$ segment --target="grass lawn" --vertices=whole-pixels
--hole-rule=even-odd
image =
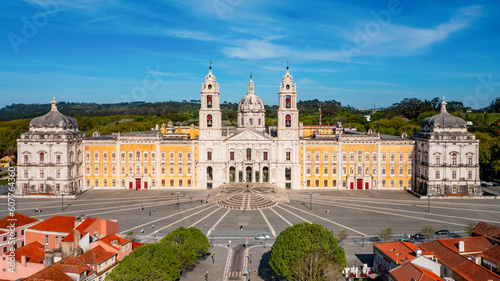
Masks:
[[[500,113],[488,113],[488,116],[489,122],[500,122]],[[477,115],[481,115],[484,113],[469,113],[469,116],[473,118],[474,120]]]

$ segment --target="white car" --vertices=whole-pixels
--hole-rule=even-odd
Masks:
[[[263,235],[256,236],[255,239],[258,240],[265,240],[269,239],[269,235],[261,234]]]

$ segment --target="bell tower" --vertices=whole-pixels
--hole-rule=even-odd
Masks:
[[[219,85],[216,81],[216,77],[212,73],[212,62],[210,62],[209,72],[205,78],[205,82],[201,86],[201,104],[199,112],[199,137],[201,141],[203,139],[208,140],[213,139],[217,140],[221,138],[222,135],[221,130],[221,119],[220,98]]]
[[[297,97],[296,84],[293,83],[293,76],[289,72],[289,67],[287,61],[287,70],[285,74],[282,79],[282,83],[280,83],[279,100],[279,105],[277,117],[278,125],[278,139],[283,140],[299,140],[299,112],[297,108]]]

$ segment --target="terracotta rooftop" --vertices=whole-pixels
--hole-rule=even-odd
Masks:
[[[54,216],[35,225],[28,228],[28,230],[32,230],[52,232],[69,233],[74,229],[75,225],[76,218],[75,217],[63,216]]]
[[[45,257],[45,253],[43,249],[44,245],[41,243],[37,241],[36,241],[19,248],[15,251],[15,260],[20,263],[21,262],[21,258],[23,255],[26,256],[26,261],[28,262],[39,263],[43,262]]]
[[[118,246],[123,245],[131,241],[130,239],[126,239],[121,237],[116,234],[112,234],[104,237],[98,240],[99,241],[101,241],[116,248],[121,248]],[[116,240],[117,242],[117,244],[112,244],[111,242]]]
[[[473,235],[477,235],[482,236],[489,237],[497,239],[500,239],[500,227],[498,226],[483,222],[481,222],[472,230]]]
[[[496,244],[487,249],[483,252],[483,258],[487,259],[498,264],[500,264],[500,245]]]
[[[100,264],[109,259],[116,254],[111,252],[106,251],[103,247],[99,245],[99,246],[95,247],[80,255],[77,258],[87,265],[96,265]]]
[[[132,250],[134,250],[139,247],[144,245],[147,243],[144,243],[132,242]]]
[[[74,256],[70,256],[58,262],[62,267],[65,273],[73,273],[80,274],[85,271],[91,271],[91,268],[90,268],[81,261],[76,258]]]
[[[394,269],[390,271],[390,275],[392,275],[395,280],[402,281],[442,281],[443,279],[434,273],[425,269],[418,267],[411,263],[407,263]]]
[[[81,235],[81,237],[85,236],[88,232],[85,232],[86,229],[96,221],[99,219],[97,218],[87,218],[82,222],[67,236],[62,240],[64,241],[68,241],[73,242],[74,240],[74,231],[76,230],[80,231]]]
[[[486,237],[480,236],[470,237],[450,239],[443,239],[438,241],[447,248],[455,252],[459,253],[458,245],[460,240],[464,242],[464,253],[478,252],[482,252],[493,245]]]
[[[402,241],[397,241],[393,242],[389,242],[377,243],[372,246],[377,248],[396,263],[399,264],[403,264],[413,260],[416,256],[415,250],[420,248],[414,244],[410,242]]]
[[[15,223],[16,227],[17,227],[29,224],[40,221],[40,220],[23,215],[18,213],[14,213],[14,216],[7,216],[0,220],[0,229],[7,229],[8,227],[11,223]]]
[[[438,258],[440,263],[444,264],[466,280],[485,280],[500,281],[500,276],[477,264],[471,261],[465,257],[453,251],[446,247],[438,240],[426,243],[419,246],[426,251],[433,251]]]
[[[22,280],[25,281],[73,281],[73,279],[68,276],[64,271],[61,265],[62,264],[56,263]]]

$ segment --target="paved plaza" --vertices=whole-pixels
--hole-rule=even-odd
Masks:
[[[404,191],[375,191],[369,190],[355,191],[312,191],[312,205],[310,191],[287,191],[290,202],[282,202],[270,208],[258,210],[239,210],[222,208],[211,201],[210,190],[177,190],[172,191],[158,190],[103,190],[86,192],[73,199],[64,198],[64,206],[61,199],[31,198],[18,198],[16,206],[16,212],[40,219],[46,219],[55,215],[78,216],[82,214],[87,216],[119,220],[120,232],[134,231],[142,241],[151,242],[158,240],[178,227],[195,227],[203,231],[214,244],[215,258],[203,260],[192,272],[188,272],[181,280],[201,280],[209,270],[209,280],[243,280],[247,269],[251,271],[251,280],[268,280],[269,269],[265,262],[269,257],[270,246],[280,232],[292,225],[303,222],[318,223],[335,233],[344,230],[348,232],[349,237],[344,243],[349,265],[360,264],[367,261],[371,251],[370,239],[383,228],[392,227],[397,237],[418,232],[423,226],[431,225],[436,229],[447,229],[451,232],[463,233],[464,226],[469,223],[483,221],[494,224],[500,225],[500,199],[430,199],[430,213],[428,199],[419,199]],[[269,234],[272,238],[268,241],[254,239],[261,234]],[[4,208],[0,208],[0,217],[8,214],[6,200],[4,197]],[[41,208],[43,213],[35,213],[35,208]],[[252,251],[252,264],[249,259],[249,251]],[[177,198],[176,191],[183,193]],[[248,246],[244,243],[248,238]]]

